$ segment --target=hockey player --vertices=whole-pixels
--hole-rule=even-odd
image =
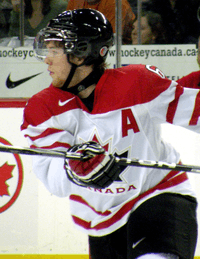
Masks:
[[[190,259],[194,258],[197,236],[196,208],[197,202],[186,173],[159,169],[119,166],[114,160],[115,155],[123,157],[179,163],[181,158],[174,148],[162,140],[160,135],[160,123],[167,122],[185,127],[196,132],[200,132],[200,95],[198,90],[194,89],[184,88],[175,82],[168,79],[157,67],[150,65],[132,65],[115,69],[106,69],[105,61],[109,49],[113,44],[113,35],[112,28],[108,20],[99,12],[88,8],[64,12],[49,22],[46,28],[39,32],[34,43],[34,48],[36,56],[47,64],[52,81],[50,86],[30,98],[24,112],[23,123],[21,128],[31,147],[35,147],[81,153],[84,157],[83,161],[56,158],[37,156],[33,157],[33,171],[51,193],[61,197],[69,196],[72,218],[77,228],[88,234],[91,259],[132,259],[136,258],[149,259]]]

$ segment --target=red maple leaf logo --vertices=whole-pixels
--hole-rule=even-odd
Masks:
[[[8,187],[9,187],[7,183],[5,182],[9,179],[13,177],[12,174],[13,168],[14,170],[15,165],[9,165],[6,163],[8,162],[4,163],[4,165],[0,167],[0,196],[1,196],[5,195],[10,196],[9,192],[8,191]]]
[[[100,144],[96,136],[97,135],[94,135],[92,141],[94,141]],[[108,151],[108,148],[109,144],[107,143],[106,145],[102,146],[105,150],[106,151]]]

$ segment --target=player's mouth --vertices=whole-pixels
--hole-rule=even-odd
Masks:
[[[49,71],[49,75],[51,76],[55,73],[49,70],[47,71]]]

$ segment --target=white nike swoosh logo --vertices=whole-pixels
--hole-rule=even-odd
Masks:
[[[132,248],[134,249],[139,243],[143,241],[146,237],[144,237],[138,241],[134,243],[133,242]]]
[[[63,106],[75,98],[76,97],[72,97],[72,98],[67,100],[63,102],[60,100],[59,100],[58,104],[59,106]]]

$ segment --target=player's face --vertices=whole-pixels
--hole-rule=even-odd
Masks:
[[[58,87],[62,87],[66,80],[69,74],[71,67],[71,66],[67,60],[66,53],[65,55],[63,47],[56,46],[55,42],[51,41],[47,44],[48,53],[46,57],[44,62],[48,65],[48,70],[53,80],[52,81],[53,86]]]
[[[151,28],[148,23],[147,19],[144,15],[142,18],[141,16],[141,44],[152,44],[154,42],[155,38],[151,30]],[[138,43],[138,20],[136,20],[133,25],[133,29],[134,28],[131,35],[132,39],[132,43],[133,45],[137,45]]]

